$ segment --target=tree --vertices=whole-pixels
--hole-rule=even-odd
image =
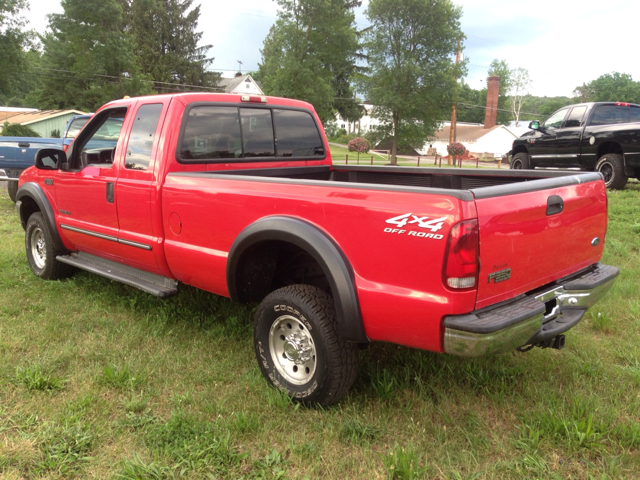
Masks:
[[[9,96],[15,93],[15,90],[21,79],[19,74],[24,66],[24,54],[23,47],[28,45],[29,36],[24,30],[26,23],[25,19],[20,16],[21,11],[28,8],[28,4],[26,0],[0,0],[0,100],[6,101]]]
[[[589,98],[589,101],[615,101],[635,103],[640,103],[640,82],[634,81],[631,75],[617,72],[600,76],[599,78],[582,87],[577,87],[574,91],[574,95],[578,94]]]
[[[123,7],[117,0],[62,0],[61,5],[65,13],[48,15],[51,32],[40,37],[44,47],[42,63],[43,85],[39,93],[40,108],[78,108],[93,111],[108,101],[128,95],[148,94],[153,92],[148,78],[141,74],[134,55],[134,43],[126,31],[126,22]]]
[[[220,73],[207,71],[207,67],[212,63],[213,59],[206,56],[212,45],[197,46],[203,34],[196,31],[200,14],[200,6],[192,8],[193,0],[131,0],[127,7],[130,12],[130,30],[133,40],[136,59],[142,73],[147,74],[157,82],[155,89],[160,92],[174,92],[178,90],[189,90],[189,87],[166,85],[171,83],[186,85],[194,85],[208,89],[215,88],[220,77]]]
[[[367,54],[371,76],[363,78],[362,84],[368,100],[374,105],[371,115],[381,123],[372,131],[374,139],[391,138],[391,162],[396,165],[398,146],[422,147],[426,141],[439,127],[439,120],[446,117],[453,99],[456,75],[460,77],[464,70],[464,61],[456,66],[452,59],[457,47],[457,39],[465,38],[460,29],[461,9],[448,0],[371,0],[366,13],[372,28],[365,35],[365,50]]]
[[[528,71],[520,66],[519,68],[512,70],[510,74],[510,84],[508,92],[509,100],[509,104],[515,125],[517,128],[519,126],[520,114],[531,84]]]
[[[276,0],[280,8],[277,20],[264,41],[259,76],[263,82],[263,90],[269,95],[300,99],[312,103],[322,122],[333,118],[337,110],[346,120],[355,121],[363,115],[354,99],[351,79],[355,72],[355,61],[358,44],[354,23],[355,19],[353,9],[361,4],[359,0]]]
[[[479,123],[483,123],[485,115],[486,96],[487,92],[486,88],[481,90],[476,90],[471,87],[462,79],[457,88],[457,98],[456,113],[458,122]]]
[[[512,87],[512,71],[505,60],[494,59],[490,64],[488,71],[488,76],[499,76],[501,80],[500,81],[498,103],[498,109],[496,117],[496,122],[499,124],[506,125],[510,123],[511,119],[511,115],[509,112],[508,97],[508,93]]]

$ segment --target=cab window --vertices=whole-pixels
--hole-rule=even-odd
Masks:
[[[238,109],[234,107],[206,106],[198,106],[190,110],[188,116],[180,153],[180,158],[184,160],[219,159],[237,158],[242,156],[242,149]]]
[[[574,127],[580,127],[582,124],[582,120],[587,109],[587,106],[582,106],[578,107],[574,107],[571,111],[566,120],[563,128]]]
[[[547,129],[556,129],[560,128],[566,115],[569,110],[567,109],[563,109],[553,114],[545,121],[544,126]]]
[[[127,112],[127,108],[115,108],[96,115],[94,122],[87,127],[90,129],[86,131],[86,136],[82,134],[74,149],[74,168],[83,168],[89,165],[107,166],[110,167],[113,163],[116,147],[121,133],[123,122]]]
[[[146,105],[142,105],[138,110],[132,127],[127,149],[125,164],[125,168],[137,170],[146,170],[150,162],[152,150],[159,121],[163,106],[162,104],[150,104]]]

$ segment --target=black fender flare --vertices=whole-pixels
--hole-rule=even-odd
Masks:
[[[25,218],[25,211],[21,206],[26,198],[32,199],[37,205],[39,210],[43,215],[48,227],[55,246],[58,251],[63,252],[67,250],[62,241],[55,223],[55,217],[53,209],[46,195],[41,186],[34,182],[28,182],[20,186],[16,195],[16,206],[20,215],[20,219],[23,229],[25,229],[29,218]]]
[[[238,266],[244,252],[252,246],[262,241],[281,241],[293,244],[306,251],[318,262],[328,279],[334,299],[340,335],[347,340],[362,343],[370,342],[365,333],[355,283],[354,273],[348,260],[338,245],[317,227],[303,220],[282,216],[274,216],[261,219],[246,227],[238,236],[233,243],[228,256],[226,274],[229,295],[232,300],[239,301],[240,297],[236,287]]]

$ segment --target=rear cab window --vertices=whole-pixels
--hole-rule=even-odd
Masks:
[[[607,125],[614,124],[629,123],[630,119],[630,107],[619,105],[597,105],[589,123],[591,125]]]
[[[310,112],[305,110],[278,106],[268,107],[209,105],[196,104],[187,108],[183,119],[177,153],[178,163],[200,163],[272,161],[279,157],[294,160],[324,159],[326,154],[319,128]]]

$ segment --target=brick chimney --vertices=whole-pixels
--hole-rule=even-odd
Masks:
[[[500,76],[492,76],[487,79],[487,94],[485,114],[484,124],[484,128],[487,129],[494,127],[496,123],[500,82]]]

